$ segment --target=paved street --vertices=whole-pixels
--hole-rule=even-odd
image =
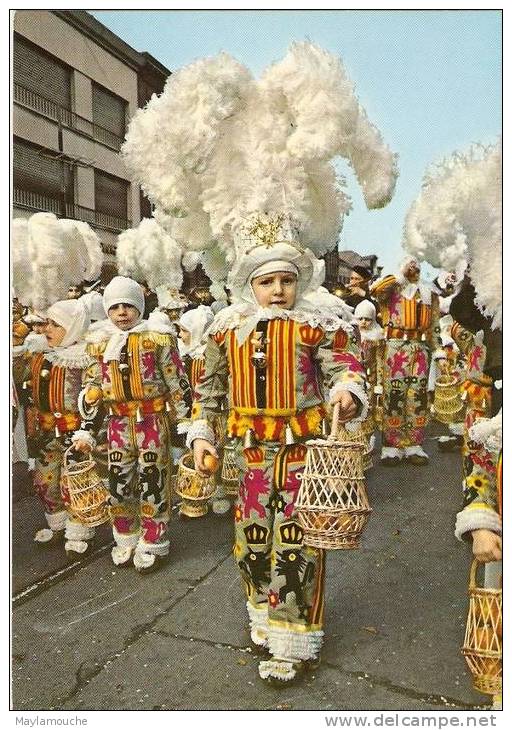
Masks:
[[[374,510],[360,550],[328,554],[326,590],[326,638],[320,668],[297,685],[280,691],[264,685],[257,676],[257,658],[249,651],[241,584],[231,556],[232,526],[230,518],[215,516],[183,522],[173,512],[171,561],[161,572],[141,577],[131,568],[114,568],[109,556],[109,529],[100,528],[94,556],[82,563],[68,564],[60,547],[41,551],[32,542],[32,534],[43,524],[41,508],[32,496],[24,496],[13,504],[13,587],[15,598],[13,617],[13,705],[16,710],[175,709],[463,710],[486,707],[487,698],[473,690],[459,650],[464,632],[469,551],[453,537],[454,513],[459,509],[461,486],[460,456],[438,453],[435,440],[429,439],[426,450],[433,456],[428,467],[373,468],[367,485]]]

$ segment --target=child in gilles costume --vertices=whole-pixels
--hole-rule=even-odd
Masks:
[[[183,313],[177,321],[179,332],[178,346],[187,374],[193,399],[196,395],[196,386],[204,374],[206,344],[204,340],[204,335],[214,320],[214,315],[210,307],[200,305],[195,308]],[[219,481],[218,487],[212,502],[212,511],[217,514],[224,514],[229,511],[232,501],[225,493],[222,483]],[[226,422],[225,416],[227,404],[223,404],[222,415],[217,418],[214,429],[216,436],[220,439],[225,434]]]
[[[78,407],[78,397],[82,387],[83,376],[92,359],[87,353],[84,337],[90,323],[88,310],[84,303],[77,300],[65,300],[54,303],[47,311],[47,346],[44,351],[28,353],[24,379],[30,390],[33,416],[31,430],[28,436],[35,457],[34,487],[44,506],[48,527],[38,531],[34,539],[38,544],[53,543],[63,533],[66,540],[65,549],[70,556],[82,555],[89,550],[95,529],[83,525],[68,512],[66,494],[61,489],[61,479],[64,451],[79,438],[89,438],[89,433],[80,430],[82,421]]]
[[[111,552],[115,565],[127,564],[132,557],[135,568],[142,573],[154,570],[170,550],[167,532],[170,510],[168,488],[170,472],[170,451],[169,424],[185,417],[189,411],[182,397],[188,386],[171,327],[162,325],[157,329],[141,318],[144,308],[144,295],[141,285],[126,277],[115,277],[104,290],[104,307],[109,319],[98,323],[87,335],[88,351],[95,361],[86,371],[85,387],[81,394],[79,404],[85,418],[92,415],[99,400],[109,409],[109,416],[107,433],[110,500],[115,545]],[[134,496],[134,478],[140,491],[140,499]],[[81,442],[78,446],[85,450],[93,445]],[[127,323],[125,311],[132,317]]]
[[[336,248],[344,214],[351,206],[331,160],[340,155],[351,163],[369,208],[383,207],[392,197],[397,176],[396,159],[357,101],[353,87],[339,59],[311,43],[294,43],[283,60],[267,68],[259,80],[227,53],[199,60],[170,76],[163,93],[132,118],[123,150],[127,164],[154,204],[156,219],[184,249],[200,251],[204,272],[219,286],[226,283],[235,303],[217,314],[205,351],[205,375],[199,379],[187,441],[194,449],[197,469],[204,474],[206,455],[215,453],[212,421],[227,394],[229,398],[228,434],[236,439],[241,482],[236,512],[236,560],[244,580],[253,641],[271,652],[272,658],[260,665],[261,678],[285,682],[293,680],[305,661],[318,658],[323,634],[323,551],[304,547],[294,505],[305,456],[304,440],[321,432],[326,400],[341,400],[344,420],[365,414],[364,377],[350,326],[305,298],[313,275],[315,259]],[[268,296],[275,282],[280,282],[274,297]],[[323,378],[329,381],[330,393],[324,393]]]
[[[254,247],[233,270],[229,286],[238,303],[217,314],[206,348],[204,374],[196,385],[192,425],[186,441],[194,446],[197,468],[202,472],[204,453],[214,453],[215,435],[210,427],[221,400],[229,393],[228,435],[235,440],[242,485],[235,510],[235,557],[245,583],[252,638],[256,645],[268,648],[273,658],[260,664],[260,676],[281,679],[293,678],[301,661],[317,659],[323,636],[324,550],[303,546],[303,532],[296,518],[294,505],[306,456],[305,440],[320,434],[325,411],[323,381],[330,381],[330,403],[342,401],[342,420],[360,414],[366,401],[363,370],[358,359],[359,349],[349,325],[330,315],[324,315],[303,297],[312,273],[312,254],[289,240]],[[296,295],[283,305],[263,302],[254,292],[255,281],[265,288],[272,288],[274,275],[296,288]],[[275,297],[283,296],[280,288]]]

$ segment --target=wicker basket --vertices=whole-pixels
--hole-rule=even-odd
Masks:
[[[238,494],[240,482],[240,475],[235,456],[235,448],[233,442],[227,442],[224,446],[223,458],[221,476],[221,480],[225,495],[229,497],[236,497]]]
[[[334,439],[338,429],[339,408],[335,406],[331,434],[327,439],[319,439],[306,442],[307,449],[306,462],[296,503],[298,519],[304,530],[304,544],[327,549],[353,549],[359,547],[361,534],[367,522],[371,512],[366,491],[362,464],[363,448],[359,442],[344,443]]]
[[[92,527],[105,523],[109,520],[109,514],[107,506],[108,493],[96,470],[95,462],[90,457],[80,462],[70,461],[71,451],[75,454],[74,447],[69,447],[64,454],[64,466],[62,474],[62,489],[65,502],[69,505],[69,509],[73,516],[82,524]]]
[[[479,691],[486,694],[495,695],[501,693],[502,689],[502,589],[483,588],[476,586],[476,574],[478,563],[475,559],[471,565],[469,591],[469,609],[462,652],[473,676],[473,686]]]
[[[373,465],[371,439],[374,430],[373,419],[369,417],[362,422],[359,428],[355,431],[348,431],[342,424],[338,429],[337,436],[337,440],[343,443],[360,443],[363,449],[362,460],[363,471],[370,469]]]
[[[200,517],[206,515],[208,511],[208,501],[213,495],[216,489],[215,479],[214,475],[206,478],[202,477],[195,471],[193,453],[187,453],[181,457],[178,467],[178,471],[176,481],[176,493],[183,499],[180,508],[180,513],[189,517]]]
[[[459,380],[455,376],[446,374],[438,377],[435,384],[434,400],[432,410],[434,416],[439,422],[447,424],[458,422],[462,420],[463,408],[464,407],[462,399]]]

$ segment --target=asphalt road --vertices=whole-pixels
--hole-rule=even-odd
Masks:
[[[13,710],[267,709],[314,710],[454,710],[487,709],[489,698],[474,691],[460,651],[467,607],[467,585],[470,560],[468,548],[453,537],[454,516],[460,507],[461,489],[460,456],[438,453],[435,439],[425,445],[432,458],[428,466],[375,467],[369,474],[368,488],[373,510],[360,550],[328,554],[326,588],[326,635],[321,667],[294,686],[279,690],[264,685],[257,675],[257,657],[249,650],[243,594],[231,554],[232,518],[212,515],[198,520],[180,521],[174,511],[171,529],[171,561],[159,572],[141,577],[131,568],[117,569],[110,560],[110,533],[106,526],[100,528],[93,557],[69,565],[61,547],[42,550],[31,541],[35,530],[43,525],[42,509],[32,496],[23,496],[14,503],[12,564],[14,603],[12,629],[13,660],[12,677]]]

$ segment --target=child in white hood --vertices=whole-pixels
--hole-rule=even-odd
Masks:
[[[94,357],[94,364],[87,370],[85,387],[81,394],[79,404],[84,416],[92,416],[100,399],[109,408],[108,439],[109,487],[115,545],[112,551],[113,562],[117,565],[127,564],[133,558],[134,567],[142,573],[154,570],[170,552],[167,531],[170,512],[168,485],[170,473],[170,426],[188,415],[188,407],[184,400],[188,385],[171,326],[151,324],[141,318],[144,311],[144,294],[141,286],[130,278],[117,276],[111,281],[104,291],[104,306],[108,319],[92,328],[88,336],[88,352]],[[82,450],[90,449],[93,444],[84,440],[77,445]],[[141,496],[136,496],[136,486]]]
[[[95,530],[79,523],[69,512],[66,497],[61,491],[61,476],[65,451],[76,438],[91,438],[86,432],[80,430],[81,419],[77,404],[85,370],[92,362],[92,358],[87,355],[84,337],[90,323],[88,311],[79,300],[70,299],[56,302],[47,311],[46,337],[47,343],[45,350],[25,354],[24,385],[29,388],[33,407],[28,437],[35,454],[34,487],[44,506],[47,526],[36,533],[34,540],[41,545],[50,545],[65,536],[65,550],[71,557],[89,552]]]

